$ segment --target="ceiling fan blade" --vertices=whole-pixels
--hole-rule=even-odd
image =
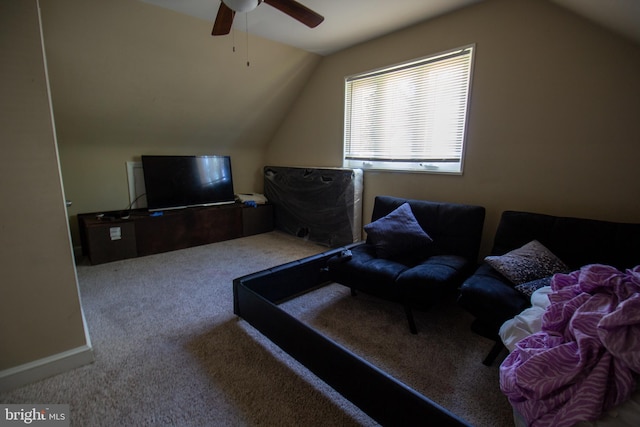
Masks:
[[[212,32],[213,36],[221,35],[225,35],[230,33],[233,22],[233,20],[236,12],[231,9],[223,2],[221,2],[214,24]]]
[[[324,21],[324,17],[294,0],[264,0],[264,2],[297,20],[311,28],[314,28]]]

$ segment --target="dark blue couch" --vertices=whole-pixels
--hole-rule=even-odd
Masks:
[[[386,216],[407,202],[421,228],[432,238],[433,242],[399,257],[391,259],[380,257],[369,236],[366,241],[351,248],[352,257],[348,258],[337,256],[328,261],[329,279],[352,288],[352,294],[357,290],[382,298],[401,303],[405,309],[411,332],[417,333],[412,313],[412,308],[424,309],[437,302],[443,292],[449,290],[455,292],[462,282],[476,268],[485,214],[485,208],[478,206],[407,199],[387,196],[379,196],[375,198],[372,222]]]
[[[537,240],[552,252],[573,271],[585,265],[597,263],[611,265],[620,269],[630,268],[640,264],[640,224],[620,223],[588,219],[552,216],[543,214],[515,211],[504,211],[495,236],[491,255],[501,255],[518,248],[533,240]],[[503,323],[521,312],[530,305],[529,297],[515,289],[512,283],[486,263],[482,263],[473,275],[461,285],[458,303],[476,317],[471,327],[474,332],[496,341],[494,347],[483,363],[487,365],[491,364],[502,348],[498,335],[499,328]]]

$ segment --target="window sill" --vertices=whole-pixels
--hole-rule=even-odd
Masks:
[[[353,168],[362,169],[365,171],[377,171],[400,172],[423,173],[439,174],[458,175],[462,175],[462,164],[459,162],[434,162],[430,163],[400,162],[368,161],[358,160],[344,160],[343,166],[347,168]]]

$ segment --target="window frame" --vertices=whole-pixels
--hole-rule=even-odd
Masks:
[[[472,87],[476,49],[476,44],[469,44],[461,47],[371,70],[347,76],[344,80],[344,117],[343,128],[344,132],[343,139],[343,167],[365,169],[363,170],[429,173],[463,175],[470,110]],[[438,160],[410,159],[396,159],[390,158],[377,160],[369,158],[352,159],[348,158],[350,108],[349,89],[351,82],[382,75],[396,73],[430,64],[436,64],[442,61],[464,55],[469,51],[468,77],[466,83],[466,93],[464,97],[464,112],[461,119],[457,124],[462,126],[460,141],[460,159],[450,160],[442,159]]]

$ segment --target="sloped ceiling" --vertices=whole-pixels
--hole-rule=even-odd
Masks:
[[[231,38],[221,39],[206,36],[209,26],[207,22],[133,0],[40,0],[43,17],[43,28],[59,141],[64,150],[71,142],[99,146],[120,144],[130,146],[151,145],[155,149],[175,150],[175,142],[210,145],[213,140],[218,147],[262,146],[279,124],[319,59],[317,55],[289,46],[260,38],[251,39],[250,59],[245,45],[238,46],[237,52],[232,52]],[[245,65],[248,59],[252,61],[250,68]]]
[[[248,14],[238,14],[233,27],[268,39],[323,55],[329,54],[354,45],[470,5],[484,0],[357,0],[300,0],[301,3],[323,15],[326,19],[318,28],[310,29],[265,4]],[[605,27],[640,43],[640,0],[549,0]],[[209,21],[213,23],[221,0],[139,0]]]
[[[640,43],[640,2],[636,0],[614,0],[610,1],[592,0],[550,0],[576,13],[617,33],[625,36],[631,39],[637,43]]]

